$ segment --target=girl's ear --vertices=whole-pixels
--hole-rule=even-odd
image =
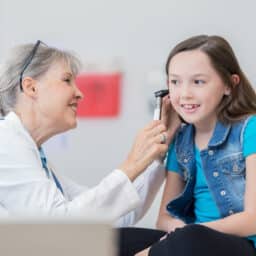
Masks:
[[[240,83],[240,79],[239,75],[235,74],[234,73],[231,77],[231,79],[233,86],[235,86]]]
[[[238,85],[240,83],[240,79],[239,75],[235,74],[234,73],[231,77],[232,86],[234,87]],[[230,95],[231,91],[231,88],[227,86],[226,86],[224,94],[226,95]]]

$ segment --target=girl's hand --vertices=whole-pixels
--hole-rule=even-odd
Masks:
[[[181,121],[177,113],[174,109],[172,105],[168,94],[163,98],[162,107],[162,121],[165,125],[167,128],[167,144],[168,146],[171,142],[175,134],[175,133],[180,126],[181,125]]]
[[[182,228],[187,224],[185,223],[181,220],[175,218],[171,223],[172,224],[168,227],[168,231],[164,236],[160,238],[160,242],[161,241],[167,238],[170,233],[174,231],[175,231],[176,228]]]
[[[145,250],[138,252],[140,253],[135,254],[134,256],[147,256],[149,252],[150,248],[151,247],[144,249]]]
[[[166,143],[167,134],[166,133],[166,128],[161,121],[153,121],[139,132],[137,136],[130,152],[127,158],[119,168],[126,173],[131,180],[132,181],[140,174],[155,160],[166,154],[168,147]]]
[[[168,233],[170,233],[174,231],[175,231],[176,228],[181,228],[185,226],[186,224],[186,223],[179,219],[175,218],[173,218],[173,220],[169,223],[168,228]]]

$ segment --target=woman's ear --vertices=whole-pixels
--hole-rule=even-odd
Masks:
[[[23,93],[28,96],[34,98],[38,97],[37,96],[37,87],[36,82],[33,78],[29,77],[24,77],[22,81],[22,85]]]

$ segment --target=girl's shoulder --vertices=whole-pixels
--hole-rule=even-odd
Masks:
[[[244,121],[244,127],[243,127],[244,129],[243,133],[249,133],[247,132],[251,133],[252,132],[256,133],[256,115],[251,115],[247,117]]]
[[[241,134],[243,134],[247,131],[252,129],[256,131],[256,114],[254,115],[249,115],[240,120],[230,124],[233,129],[235,129],[235,127],[240,127],[241,131]]]
[[[255,154],[256,152],[255,144],[256,138],[256,115],[250,115],[246,120],[242,134],[241,139],[242,144],[243,148],[243,155],[246,157],[252,154]]]
[[[256,114],[248,116],[247,121],[249,125],[249,123],[256,124]]]

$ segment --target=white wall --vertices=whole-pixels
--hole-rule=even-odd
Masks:
[[[256,35],[255,30],[255,14],[256,4],[254,0],[237,1],[209,0],[188,1],[184,0],[131,0],[127,1],[115,0],[76,0],[72,1],[48,0],[41,1],[29,0],[0,0],[0,29],[1,33],[0,46],[0,63],[7,49],[19,43],[34,42],[39,39],[50,45],[75,50],[85,63],[110,63],[118,57],[124,72],[124,80],[122,94],[122,105],[121,114],[118,118],[110,119],[88,119],[80,121],[77,129],[68,133],[66,136],[54,139],[48,146],[48,152],[57,169],[81,183],[91,185],[95,184],[123,160],[131,144],[136,131],[150,120],[152,116],[148,107],[148,102],[152,89],[148,81],[149,72],[163,70],[166,58],[171,48],[178,42],[189,36],[203,33],[210,34],[219,34],[230,40],[244,70],[251,80],[255,84]],[[153,227],[159,205],[159,197],[150,212],[139,225]]]

